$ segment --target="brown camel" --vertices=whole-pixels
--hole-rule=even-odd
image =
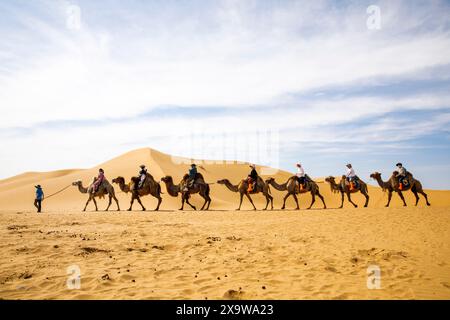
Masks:
[[[270,201],[271,205],[271,209],[273,210],[273,198],[270,194],[270,188],[268,184],[263,181],[261,177],[258,177],[258,180],[256,186],[252,192],[248,193],[248,183],[246,179],[241,181],[238,185],[234,185],[227,179],[223,179],[216,182],[225,185],[230,191],[234,192],[238,192],[240,195],[240,202],[239,207],[235,210],[240,210],[242,203],[244,194],[248,199],[255,210],[257,210],[250,195],[262,192],[266,199],[266,206],[264,209],[266,211]]]
[[[113,199],[114,199],[117,205],[117,211],[120,211],[119,203],[118,200],[115,195],[114,187],[105,179],[99,187],[95,193],[89,192],[91,189],[91,187],[87,188],[83,187],[82,181],[77,181],[72,183],[72,185],[77,186],[78,186],[78,190],[82,193],[88,193],[89,197],[83,210],[84,211],[86,211],[87,206],[91,199],[94,203],[97,212],[98,210],[97,204],[95,199],[96,197],[103,198],[107,195],[109,196],[109,202],[107,207],[105,211],[108,211]]]
[[[166,185],[167,192],[173,197],[177,197],[179,192],[181,194],[182,204],[179,210],[183,210],[185,201],[192,209],[196,210],[196,207],[189,202],[189,199],[192,194],[200,193],[199,194],[205,201],[200,210],[208,210],[211,202],[210,193],[210,189],[209,184],[205,183],[203,177],[199,172],[196,177],[195,182],[192,187],[188,188],[188,191],[185,191],[186,183],[189,176],[186,174],[183,178],[179,184],[174,184],[172,176],[166,176],[161,179]]]
[[[316,194],[322,201],[325,209],[326,209],[326,205],[323,197],[319,191],[319,187],[316,182],[315,182],[307,176],[304,188],[300,190],[297,177],[296,176],[292,176],[284,183],[280,185],[276,182],[274,178],[270,178],[265,181],[279,191],[288,191],[287,195],[284,197],[282,209],[285,209],[285,204],[288,197],[292,195],[297,205],[296,210],[300,210],[298,200],[296,194],[300,194],[310,192],[312,196],[312,201],[308,209],[312,207],[315,202],[315,198]]]
[[[124,178],[120,176],[112,180],[113,183],[117,183],[120,187],[121,191],[126,193],[131,192],[131,197],[130,206],[128,211],[131,211],[134,200],[138,201],[142,208],[142,212],[146,210],[141,201],[140,197],[144,196],[149,194],[158,199],[158,204],[154,211],[158,211],[162,201],[161,194],[161,187],[159,182],[155,181],[152,175],[151,176],[148,172],[144,182],[144,183],[140,189],[135,190],[134,186],[139,182],[139,177],[132,177],[130,183],[126,184]]]
[[[419,199],[418,193],[422,194],[426,201],[427,206],[431,206],[428,200],[427,194],[423,191],[421,182],[413,178],[411,174],[409,177],[409,182],[410,180],[409,186],[407,186],[402,190],[399,189],[399,183],[397,177],[398,172],[394,172],[390,179],[386,182],[382,180],[381,173],[375,172],[370,175],[370,177],[376,180],[383,191],[388,191],[388,203],[384,206],[388,207],[392,198],[392,194],[394,191],[398,193],[399,196],[402,200],[404,206],[407,206],[402,191],[411,190],[416,198],[416,202],[415,205],[417,206]]]
[[[341,205],[339,208],[343,208],[344,198],[344,193],[346,194],[349,202],[356,208],[357,206],[351,199],[351,193],[361,192],[365,197],[366,199],[364,207],[368,207],[369,198],[367,184],[360,179],[359,178],[358,183],[353,190],[350,190],[350,187],[346,180],[346,176],[342,176],[340,183],[336,184],[334,177],[330,176],[324,180],[330,183],[331,191],[336,193],[339,192],[341,193]]]

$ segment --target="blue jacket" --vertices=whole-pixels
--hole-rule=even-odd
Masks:
[[[36,191],[36,199],[39,200],[43,200],[44,194],[42,188],[37,188]]]
[[[191,179],[195,179],[197,172],[197,170],[194,166],[194,168],[189,169],[189,178]]]

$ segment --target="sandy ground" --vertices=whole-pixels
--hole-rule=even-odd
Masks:
[[[391,208],[384,208],[386,196],[379,188],[369,187],[371,201],[368,208],[352,208],[346,203],[344,209],[333,209],[339,205],[340,196],[332,193],[327,185],[318,179],[320,188],[330,209],[323,210],[319,200],[311,210],[305,210],[311,200],[309,195],[300,195],[301,211],[294,210],[293,199],[288,201],[286,211],[251,211],[248,202],[244,202],[243,211],[234,211],[238,204],[238,195],[217,184],[211,185],[213,201],[209,212],[177,211],[181,201],[164,193],[160,212],[147,211],[119,212],[81,212],[87,197],[73,187],[44,202],[44,214],[35,214],[32,204],[34,184],[40,183],[48,195],[79,179],[88,184],[97,168],[84,170],[66,170],[47,173],[27,173],[0,182],[0,298],[5,299],[284,299],[450,299],[450,191],[427,191],[432,207],[425,207],[422,199],[418,207],[412,207],[412,196],[407,194],[408,208],[403,208],[395,194]],[[152,174],[158,179],[167,174],[173,174],[176,181],[181,178],[180,164],[171,157],[149,149],[140,149],[102,164],[110,181],[118,174],[130,178],[140,163],[150,164]],[[236,183],[249,171],[247,164],[203,164],[202,172],[210,183],[225,177]],[[367,289],[368,266],[378,266],[381,272],[381,289]],[[67,288],[68,272],[75,265],[81,272],[81,289]],[[276,208],[280,208],[284,193],[272,189]],[[280,171],[266,176],[274,176],[281,184],[291,174]],[[125,210],[129,204],[129,195],[118,193],[121,206]],[[146,196],[143,200],[148,209],[156,206],[156,200]],[[264,203],[262,195],[254,195],[256,206],[261,209]],[[99,200],[99,208],[106,208],[106,200]],[[363,198],[356,194],[355,201],[362,205]],[[201,204],[199,197],[194,195],[194,204]]]

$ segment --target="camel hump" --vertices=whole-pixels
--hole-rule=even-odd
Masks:
[[[204,181],[204,178],[202,174],[200,173],[196,173],[196,178],[195,176],[196,181],[198,179],[200,179]]]
[[[154,178],[151,174],[147,172],[146,174],[146,178],[149,179],[154,180]]]

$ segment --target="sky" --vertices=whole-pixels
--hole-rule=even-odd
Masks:
[[[370,173],[378,170],[387,179],[399,161],[427,188],[450,189],[450,1],[250,1],[245,0],[221,1],[131,1],[0,0],[0,179],[30,171],[47,171],[69,168],[89,168],[136,148],[150,147],[170,154],[195,158],[238,160],[261,164],[295,172],[295,163],[301,162],[308,174],[315,177],[344,174],[346,163],[352,163],[358,175],[371,184]],[[186,170],[186,164],[180,164],[180,170]]]

